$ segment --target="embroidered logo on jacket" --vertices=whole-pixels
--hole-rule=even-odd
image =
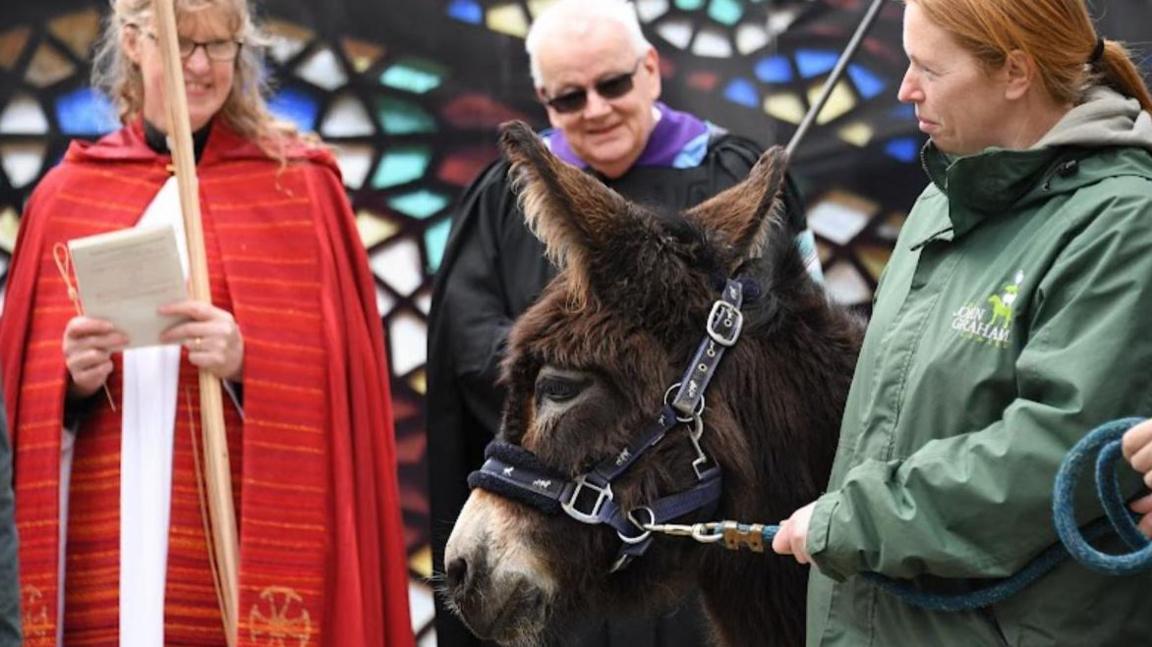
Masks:
[[[1003,285],[999,292],[994,293],[981,302],[970,303],[961,307],[953,314],[952,329],[960,332],[962,338],[966,338],[1000,347],[1006,347],[1015,311],[1015,306],[1024,276],[1023,271],[1017,271],[1011,282]]]

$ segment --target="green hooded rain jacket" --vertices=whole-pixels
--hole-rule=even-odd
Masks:
[[[1152,572],[1130,577],[1106,577],[1069,561],[1009,600],[975,612],[923,612],[855,577],[864,570],[911,580],[929,592],[964,592],[1012,574],[1057,540],[1050,513],[1053,479],[1064,454],[1089,430],[1110,419],[1152,413],[1152,198],[1152,116],[1116,92],[1098,87],[1030,150],[990,149],[972,156],[950,159],[928,144],[921,159],[932,182],[918,200],[903,229],[881,283],[848,400],[829,488],[814,507],[806,542],[814,560],[808,600],[808,644],[861,647],[1152,645]],[[1101,515],[1087,478],[1078,504],[1082,523]],[[1142,491],[1136,474],[1127,469],[1126,495]]]

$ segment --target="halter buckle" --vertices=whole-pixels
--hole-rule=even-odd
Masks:
[[[735,345],[741,332],[743,323],[743,316],[738,307],[724,300],[716,300],[713,305],[706,324],[706,330],[709,337],[723,346],[728,347]],[[717,325],[722,322],[723,328],[718,330]]]
[[[613,494],[610,483],[605,483],[601,486],[588,480],[588,475],[584,474],[576,478],[573,482],[573,487],[570,494],[561,503],[562,509],[570,516],[578,521],[588,524],[597,524],[601,522],[601,513],[605,503],[613,500]],[[591,491],[595,497],[589,512],[585,512],[577,508],[585,488]]]

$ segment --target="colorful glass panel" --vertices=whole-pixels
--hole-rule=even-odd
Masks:
[[[384,97],[379,100],[378,118],[385,132],[392,135],[400,135],[435,132],[437,128],[436,120],[418,105],[412,102],[392,97]]]
[[[422,220],[438,213],[451,203],[451,198],[441,193],[425,189],[398,195],[388,200],[389,206],[411,217]]]
[[[445,219],[430,226],[425,232],[424,242],[427,255],[428,272],[434,273],[438,270],[445,250],[452,224],[450,219]]]
[[[372,186],[377,189],[384,189],[408,183],[421,178],[428,166],[431,156],[431,152],[427,147],[417,146],[415,147],[393,147],[384,153],[372,181]]]
[[[310,132],[315,131],[320,107],[317,99],[304,91],[294,88],[284,88],[269,101],[269,109],[279,117],[293,122],[300,131]]]
[[[95,8],[64,15],[48,22],[48,31],[58,40],[70,49],[72,54],[83,60],[89,58],[91,50],[100,32],[100,14]]]
[[[800,49],[795,52],[795,60],[800,74],[805,78],[811,78],[829,71],[835,66],[839,56],[838,52],[818,50]]]
[[[738,23],[743,16],[744,10],[742,3],[738,0],[711,0],[708,9],[708,15],[714,20],[726,26],[732,26]]]
[[[9,70],[14,67],[22,53],[31,35],[31,29],[27,27],[19,27],[0,33],[0,69]]]
[[[400,90],[418,94],[424,94],[440,86],[448,70],[443,66],[425,59],[415,58],[405,58],[389,66],[380,77],[380,82],[384,85]]]
[[[44,42],[37,50],[25,75],[26,82],[34,86],[43,88],[54,84],[72,75],[76,69],[75,65],[63,54],[53,46]]]

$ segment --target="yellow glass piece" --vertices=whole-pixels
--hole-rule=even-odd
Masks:
[[[26,72],[26,79],[30,84],[41,88],[51,85],[68,77],[75,71],[75,67],[69,59],[48,43],[44,43],[37,50]]]
[[[367,211],[357,212],[356,223],[361,239],[366,250],[388,240],[397,234],[401,228],[397,224],[381,218]]]
[[[362,40],[351,38],[344,38],[341,42],[345,55],[357,73],[364,73],[383,57],[385,50],[382,46]]]
[[[100,31],[100,14],[95,8],[63,15],[48,22],[49,32],[66,44],[77,57],[85,60],[90,58],[90,51]]]
[[[546,8],[556,0],[528,0],[528,8],[531,16],[536,17]]]
[[[409,378],[408,382],[412,389],[421,395],[425,395],[427,388],[427,378],[425,369],[421,368],[414,372]]]
[[[763,111],[769,115],[788,123],[799,124],[803,118],[805,111],[805,107],[798,96],[790,92],[771,94],[763,101]]]
[[[6,207],[0,215],[0,249],[11,253],[14,249],[20,225],[20,221],[17,213],[13,207]]]
[[[486,20],[487,27],[494,31],[521,38],[525,37],[528,29],[529,23],[520,5],[510,3],[508,4],[498,5],[488,10]]]
[[[30,27],[20,27],[0,33],[0,68],[7,70],[11,70],[19,58],[28,42],[31,32]]]
[[[854,247],[859,259],[865,267],[873,280],[877,280],[887,263],[891,255],[891,250],[888,246],[866,245],[859,245]]]
[[[840,81],[834,88],[827,102],[816,119],[816,124],[824,124],[850,111],[857,105],[857,101],[851,89],[847,83]],[[818,98],[823,88],[823,81],[810,86],[808,93],[808,99],[809,105],[813,105]]]
[[[424,578],[428,578],[432,576],[432,555],[430,546],[424,546],[411,555],[409,559],[409,569]]]
[[[868,145],[875,133],[874,129],[869,124],[862,122],[854,122],[840,129],[838,132],[839,137],[846,142],[862,148]]]
[[[273,36],[273,43],[270,50],[274,58],[281,62],[284,62],[300,53],[314,37],[314,32],[298,24],[280,20],[270,19],[265,23],[264,27],[268,34]]]

